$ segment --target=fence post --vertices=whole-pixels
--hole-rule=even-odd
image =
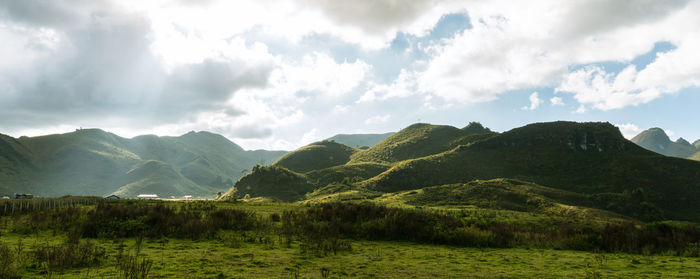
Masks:
[[[15,204],[13,200],[12,205],[12,213],[14,216],[15,208]]]

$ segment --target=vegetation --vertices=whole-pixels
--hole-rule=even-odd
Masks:
[[[250,174],[242,178],[237,182],[235,187],[231,189],[221,197],[221,199],[242,198],[246,196],[255,197],[270,197],[285,201],[294,201],[298,200],[308,192],[312,191],[316,187],[309,183],[306,175],[297,173],[281,167],[275,166],[262,166],[256,165]]]
[[[278,159],[273,165],[286,168],[293,171],[301,173],[345,164],[350,160],[350,156],[358,150],[333,141],[322,141],[310,144],[292,152],[286,154]]]
[[[70,208],[35,211],[0,218],[0,278],[63,277],[108,277],[133,278],[190,276],[227,278],[256,274],[269,277],[301,276],[314,278],[379,276],[383,277],[426,276],[452,277],[500,274],[504,276],[631,276],[692,277],[698,275],[700,248],[700,226],[686,223],[588,223],[581,219],[536,219],[526,223],[494,211],[388,207],[379,205],[347,203],[326,203],[310,206],[287,204],[260,204],[217,202],[170,202],[129,200]],[[466,266],[474,270],[466,274]]]
[[[594,123],[557,122],[532,124],[493,136],[468,145],[463,145],[446,152],[417,159],[400,162],[385,172],[359,184],[373,191],[390,192],[422,188],[427,186],[469,182],[476,179],[515,178],[571,192],[589,195],[590,199],[582,203],[644,220],[678,219],[698,221],[700,190],[700,163],[687,160],[666,157],[647,151],[624,139],[616,128],[610,124]]]
[[[13,138],[0,134],[0,193],[29,193],[42,196],[57,196],[75,193],[104,196],[114,193],[130,198],[143,193],[153,193],[164,197],[189,195],[198,196],[214,196],[216,192],[228,190],[242,175],[241,170],[250,168],[261,161],[271,162],[285,153],[276,151],[246,151],[222,136],[206,132],[193,132],[177,137],[138,136],[130,140],[98,129],[82,129],[71,133],[33,137]]]
[[[527,193],[509,208],[531,208],[522,203],[534,194],[542,195],[547,201],[578,208],[585,208],[588,213],[604,211],[646,221],[657,221],[669,219],[700,221],[696,212],[700,211],[700,164],[692,161],[665,157],[645,150],[626,140],[615,126],[608,123],[553,122],[532,124],[499,134],[491,131],[475,122],[461,129],[447,126],[416,124],[402,130],[369,149],[354,152],[346,164],[327,166],[328,149],[309,146],[285,156],[286,160],[309,163],[307,168],[295,167],[307,172],[299,173],[277,169],[242,179],[236,189],[251,188],[240,195],[265,196],[291,201],[306,199],[309,203],[372,199],[381,193],[393,193],[435,186],[469,183],[473,181],[506,178],[516,179],[523,183],[536,182],[538,193]],[[512,185],[499,192],[492,186],[478,188],[480,193],[491,193],[490,197],[480,197],[473,192],[466,192],[463,196],[471,196],[473,200],[459,200],[454,202],[473,202],[477,197],[486,200],[506,200],[524,193]],[[293,184],[278,183],[292,178]],[[295,189],[291,195],[288,189]]]
[[[449,126],[424,124],[414,124],[390,136],[381,142],[366,150],[358,152],[351,157],[351,163],[365,162],[388,163],[393,163],[405,160],[422,157],[446,151],[451,149],[461,144],[466,144],[494,133],[489,130],[484,128],[480,124],[476,123],[461,129]],[[477,129],[481,127],[484,129]]]

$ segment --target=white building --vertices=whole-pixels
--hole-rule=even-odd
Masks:
[[[157,199],[158,197],[158,195],[156,194],[140,194],[136,197],[139,199]]]

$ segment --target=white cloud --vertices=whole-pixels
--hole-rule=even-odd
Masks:
[[[399,75],[391,84],[380,84],[372,83],[367,91],[356,101],[357,103],[372,102],[378,100],[385,100],[393,98],[407,97],[418,93],[416,82],[416,78],[413,73],[409,72],[402,68]]]
[[[585,106],[586,105],[580,105],[576,110],[571,113],[576,114],[582,114],[586,112],[587,112],[587,110]]]
[[[538,93],[539,92],[533,92],[529,97],[530,104],[531,105],[522,107],[522,110],[536,110],[540,105],[540,104],[544,102],[544,101],[539,98]]]
[[[617,61],[625,63],[651,50],[655,43],[667,40],[678,46],[677,55],[656,59],[669,61],[663,63],[668,66],[686,60],[678,73],[648,70],[658,75],[640,74],[640,83],[656,83],[668,92],[686,85],[697,83],[696,62],[698,53],[690,50],[698,49],[696,41],[700,34],[697,29],[685,27],[699,22],[693,14],[700,11],[697,1],[685,7],[685,1],[654,2],[649,5],[637,2],[596,1],[592,2],[558,1],[537,1],[515,2],[491,1],[468,5],[469,14],[472,19],[473,28],[447,41],[445,45],[432,47],[433,55],[425,71],[418,74],[420,90],[434,94],[447,100],[471,103],[490,101],[510,90],[555,86],[568,73],[570,66],[607,61]],[[620,105],[593,103],[595,108],[615,108],[641,102],[646,102],[658,96],[638,96],[639,100],[609,101]],[[601,10],[616,16],[600,16]],[[614,96],[624,99],[635,99],[635,96]],[[674,81],[680,81],[681,86],[674,85]],[[656,93],[648,92],[642,95],[652,95]],[[662,79],[671,75],[675,78]]]
[[[384,115],[379,115],[368,118],[363,122],[367,125],[372,125],[384,123],[388,121],[391,117],[391,115],[386,114]]]
[[[625,138],[630,139],[632,138],[641,132],[641,130],[638,126],[631,123],[628,123],[624,124],[620,124],[614,125],[618,127]]]
[[[283,63],[278,71],[273,72],[272,80],[273,86],[280,88],[281,87],[295,91],[303,90],[308,91],[312,91],[338,96],[348,92],[358,86],[372,67],[359,59],[352,63],[345,62],[341,63],[337,63],[330,57],[326,54],[320,53],[315,53],[303,57],[301,63]]]
[[[565,92],[573,94],[575,99],[581,104],[590,105],[596,109],[605,110],[615,109],[647,103],[666,94],[672,94],[684,88],[700,86],[700,53],[696,50],[700,48],[700,36],[685,41],[674,50],[658,54],[655,61],[640,70],[633,66],[629,66],[618,73],[609,73],[601,67],[591,66],[567,74],[561,84],[556,88],[556,92]]]
[[[551,105],[554,106],[563,106],[565,105],[563,99],[559,97],[552,97],[550,100]]]

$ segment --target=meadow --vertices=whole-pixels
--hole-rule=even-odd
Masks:
[[[564,225],[564,219],[548,219],[544,216],[530,215],[526,223],[509,211],[444,210],[437,208],[399,208],[368,204],[331,203],[325,204],[260,203],[197,201],[126,201],[74,204],[64,208],[20,212],[0,217],[0,278],[344,278],[348,277],[361,278],[596,278],[617,277],[640,278],[696,278],[700,276],[700,235],[695,224],[668,223],[580,223]]]

